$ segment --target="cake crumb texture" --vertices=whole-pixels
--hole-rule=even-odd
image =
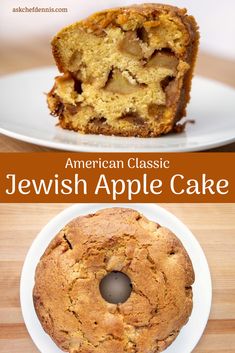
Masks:
[[[55,78],[55,83],[47,98],[49,108],[52,114],[59,117],[59,123],[61,127],[84,133],[104,134],[111,135],[152,137],[168,133],[186,113],[186,106],[190,98],[191,81],[198,48],[199,36],[197,24],[192,16],[187,15],[187,10],[165,5],[153,4],[144,4],[106,10],[95,14],[82,21],[76,23],[65,28],[55,36],[52,42],[52,49],[56,63],[62,75]]]

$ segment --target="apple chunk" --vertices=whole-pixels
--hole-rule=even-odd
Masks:
[[[111,78],[109,78],[105,87],[105,90],[109,92],[121,94],[130,94],[134,92],[139,88],[142,86],[140,85],[131,83],[122,73],[120,70],[116,69],[115,68],[112,72],[112,74]]]
[[[169,69],[173,71],[175,75],[177,72],[177,67],[179,63],[178,59],[172,54],[160,51],[157,51],[151,58],[147,64],[146,63],[146,67],[150,68],[151,67],[159,67]]]

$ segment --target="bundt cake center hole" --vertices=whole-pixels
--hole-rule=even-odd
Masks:
[[[112,271],[103,278],[100,283],[99,287],[101,295],[103,299],[110,303],[115,304],[123,303],[127,301],[127,300],[130,296],[132,291],[132,284],[130,278],[125,274],[121,272],[117,271]]]

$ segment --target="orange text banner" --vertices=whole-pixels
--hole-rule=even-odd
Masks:
[[[121,153],[75,153],[46,152],[42,153],[0,153],[1,162],[0,179],[0,202],[7,202],[87,202],[186,202],[235,202],[235,173],[234,169],[235,153]]]

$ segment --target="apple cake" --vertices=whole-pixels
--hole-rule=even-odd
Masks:
[[[180,240],[168,229],[150,221],[136,210],[124,208],[108,208],[74,219],[64,227],[49,245],[37,266],[33,294],[35,310],[44,329],[61,349],[70,353],[156,353],[161,352],[173,342],[190,317],[193,305],[192,285],[194,281],[194,270],[189,257]],[[124,302],[114,304],[107,301],[102,297],[100,290],[100,284],[105,277],[114,271],[119,271],[130,279],[132,286],[132,290],[128,299]]]
[[[106,10],[92,15],[86,19],[71,25],[61,30],[52,41],[52,50],[57,65],[62,75],[55,78],[54,86],[47,96],[48,105],[52,115],[58,116],[60,126],[65,129],[69,129],[83,133],[128,136],[153,137],[179,130],[180,120],[186,113],[186,106],[190,98],[191,81],[199,43],[199,34],[197,25],[193,17],[188,15],[186,10],[167,5],[153,4],[144,4]]]

